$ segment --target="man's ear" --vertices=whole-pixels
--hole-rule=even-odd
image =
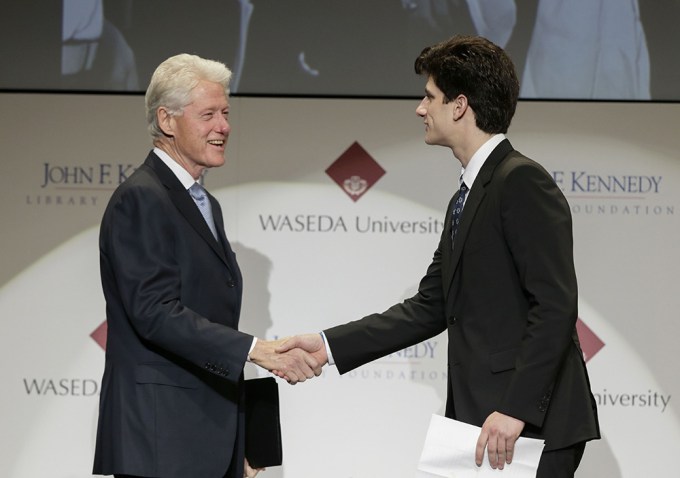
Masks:
[[[165,136],[172,137],[174,136],[175,121],[174,116],[170,113],[166,107],[161,106],[156,110],[156,114],[159,127]]]
[[[451,101],[452,105],[453,120],[456,121],[463,117],[468,108],[468,101],[466,96],[461,94]]]

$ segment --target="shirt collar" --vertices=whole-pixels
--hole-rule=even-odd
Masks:
[[[461,169],[461,180],[471,189],[474,182],[478,174],[486,160],[494,149],[507,137],[503,134],[496,134],[484,143],[474,154],[466,167]]]
[[[152,150],[169,168],[186,189],[189,189],[196,182],[190,174],[178,163],[174,160],[164,151],[157,147]]]

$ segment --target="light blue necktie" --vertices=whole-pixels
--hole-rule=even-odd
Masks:
[[[202,185],[196,182],[189,188],[189,192],[200,211],[211,231],[216,240],[218,239],[217,233],[212,213],[211,205],[206,192]]]
[[[465,201],[466,195],[469,190],[466,184],[462,180],[457,200],[454,204],[452,212],[452,226],[451,230],[452,246],[458,229]]]

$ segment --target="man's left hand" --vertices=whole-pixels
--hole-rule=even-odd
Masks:
[[[261,471],[263,471],[267,469],[265,468],[253,468],[252,469],[246,457],[244,465],[244,478],[255,478],[257,474]]]
[[[524,428],[525,422],[499,412],[494,412],[485,419],[476,447],[475,460],[478,467],[482,465],[485,448],[488,449],[488,457],[489,463],[493,469],[503,469],[506,463],[510,464],[512,461],[515,443]]]

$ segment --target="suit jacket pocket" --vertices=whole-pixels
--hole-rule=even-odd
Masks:
[[[518,348],[511,349],[497,352],[490,354],[489,359],[489,363],[490,369],[492,373],[497,373],[505,371],[515,369],[516,357],[518,352]]]
[[[188,372],[171,364],[163,363],[143,363],[137,365],[136,372],[136,383],[141,384],[151,384],[164,385],[185,388],[198,388],[199,384],[199,379]]]

